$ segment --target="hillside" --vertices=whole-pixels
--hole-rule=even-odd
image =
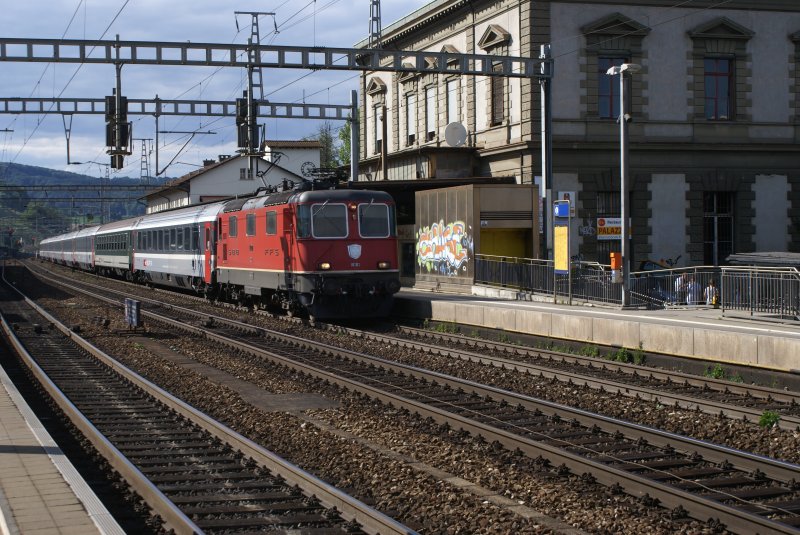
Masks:
[[[0,233],[8,242],[8,236],[13,236],[13,242],[19,242],[25,248],[29,248],[45,237],[54,235],[81,226],[97,224],[102,220],[113,221],[144,214],[144,205],[138,201],[136,192],[115,192],[106,190],[105,200],[101,204],[99,194],[100,179],[94,176],[33,166],[1,162],[0,167]],[[141,185],[139,178],[120,177],[112,175],[106,185]],[[94,186],[92,191],[47,190],[47,186]],[[4,189],[7,187],[36,188],[24,191]],[[157,180],[151,180],[151,184],[160,184],[170,179],[162,178]],[[113,200],[121,197],[131,197],[131,200]],[[0,243],[0,247],[9,245]]]
[[[97,177],[72,172],[12,163],[0,162],[0,184],[28,186],[59,184],[57,185],[95,185],[99,182]],[[123,177],[111,174],[110,183],[124,185],[135,185],[140,183],[139,178]],[[170,179],[160,178],[151,180],[160,183]]]

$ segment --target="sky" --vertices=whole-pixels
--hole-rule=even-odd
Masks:
[[[86,39],[156,41],[163,42],[246,43],[251,34],[250,15],[234,16],[235,11],[275,12],[275,16],[260,17],[259,29],[262,44],[351,48],[369,34],[370,0],[239,0],[235,2],[202,0],[0,0],[0,36],[5,38]],[[81,162],[68,164],[64,122],[61,115],[0,114],[0,162],[33,165],[97,176],[106,174],[105,124],[103,115],[73,115],[71,127],[69,162]],[[239,68],[127,65],[122,68],[122,94],[129,98],[148,99],[235,100],[246,86],[246,72]],[[0,97],[71,98],[101,98],[112,93],[115,82],[115,66],[65,63],[0,62]],[[234,118],[194,117],[161,117],[159,131],[214,132],[210,134],[159,134],[158,160],[161,176],[177,177],[198,168],[203,159],[215,159],[221,154],[235,154],[236,140]],[[349,105],[351,90],[358,88],[358,71],[335,72],[282,69],[263,70],[264,97],[273,102],[299,102]],[[314,134],[321,123],[304,119],[261,119],[267,130],[267,139],[297,139]],[[384,0],[381,4],[381,20],[384,28],[432,0]],[[156,124],[152,116],[131,116],[134,139],[155,138]],[[142,141],[134,141],[133,154],[125,159],[125,167],[110,176],[140,176]],[[146,150],[150,158],[151,175],[155,175],[155,145],[149,141]]]

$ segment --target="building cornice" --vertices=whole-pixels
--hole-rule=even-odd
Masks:
[[[691,0],[679,6],[683,9],[696,9],[726,11],[732,10],[800,12],[800,4],[795,0],[759,0],[755,2],[751,0],[730,0],[724,3],[717,0]],[[574,4],[595,4],[629,6],[646,7],[662,7],[675,8],[676,1],[670,0],[553,0],[553,3]]]
[[[426,29],[429,24],[445,18],[457,11],[468,6],[481,3],[481,1],[459,0],[435,0],[384,28],[382,42],[383,47],[391,48],[391,43],[412,34],[421,29]],[[723,3],[718,0],[690,0],[680,5],[681,9],[692,9],[716,11],[731,11],[729,10],[800,12],[800,3],[796,0],[758,0],[756,8],[752,0],[729,0]],[[608,6],[664,7],[669,8],[675,7],[675,0],[550,0],[554,4],[600,4]],[[369,39],[365,38],[353,46],[357,48],[364,48],[368,46]]]

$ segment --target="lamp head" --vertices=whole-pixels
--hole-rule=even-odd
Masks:
[[[627,73],[634,74],[640,72],[642,67],[638,64],[632,63],[625,63],[619,66],[613,66],[607,70],[606,75],[618,75],[624,72],[629,72]]]

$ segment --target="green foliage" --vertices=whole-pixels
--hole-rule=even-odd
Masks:
[[[768,410],[765,410],[762,414],[759,420],[759,425],[762,427],[772,427],[777,424],[780,419],[780,415],[776,412]]]
[[[348,115],[348,120],[343,126],[338,129],[337,136],[339,140],[338,153],[338,160],[342,166],[350,163],[351,159],[351,123],[350,121],[352,116]]]
[[[612,360],[618,362],[625,363],[630,362],[631,356],[627,348],[621,346],[616,352],[612,353]]]
[[[59,200],[53,198],[69,198],[69,193],[48,195],[47,186],[55,185],[64,186],[89,186],[98,187],[99,177],[33,166],[1,162],[0,167],[0,184],[11,186],[22,186],[26,191],[0,191],[0,215],[3,220],[0,226],[4,226],[9,222],[13,222],[15,238],[21,239],[25,249],[31,249],[35,243],[46,237],[63,232],[74,226],[93,224],[98,222],[91,212],[97,213],[99,206],[98,202]],[[112,220],[118,220],[142,214],[144,206],[135,200],[128,202],[116,201],[107,203],[106,208]],[[141,185],[138,178],[112,176],[110,180],[111,185]],[[157,186],[169,178],[153,179],[152,185]]]
[[[512,343],[512,339],[509,335],[505,333],[501,333],[498,337],[498,342],[507,344]]]
[[[338,156],[338,150],[336,146],[336,137],[332,123],[329,121],[324,121],[317,129],[315,133],[302,139],[307,140],[316,140],[321,144],[320,153],[320,167],[327,168],[339,167],[340,163]]]
[[[715,379],[725,379],[725,373],[724,369],[721,364],[717,363],[713,368],[707,368],[705,372],[705,376]]]
[[[584,345],[579,352],[580,355],[590,357],[598,357],[600,353],[599,348],[595,345]]]
[[[449,334],[455,334],[459,332],[459,329],[457,325],[452,323],[438,323],[433,330],[437,332]]]
[[[646,359],[646,356],[640,344],[639,347],[632,352],[632,362],[636,365],[643,365]]]

